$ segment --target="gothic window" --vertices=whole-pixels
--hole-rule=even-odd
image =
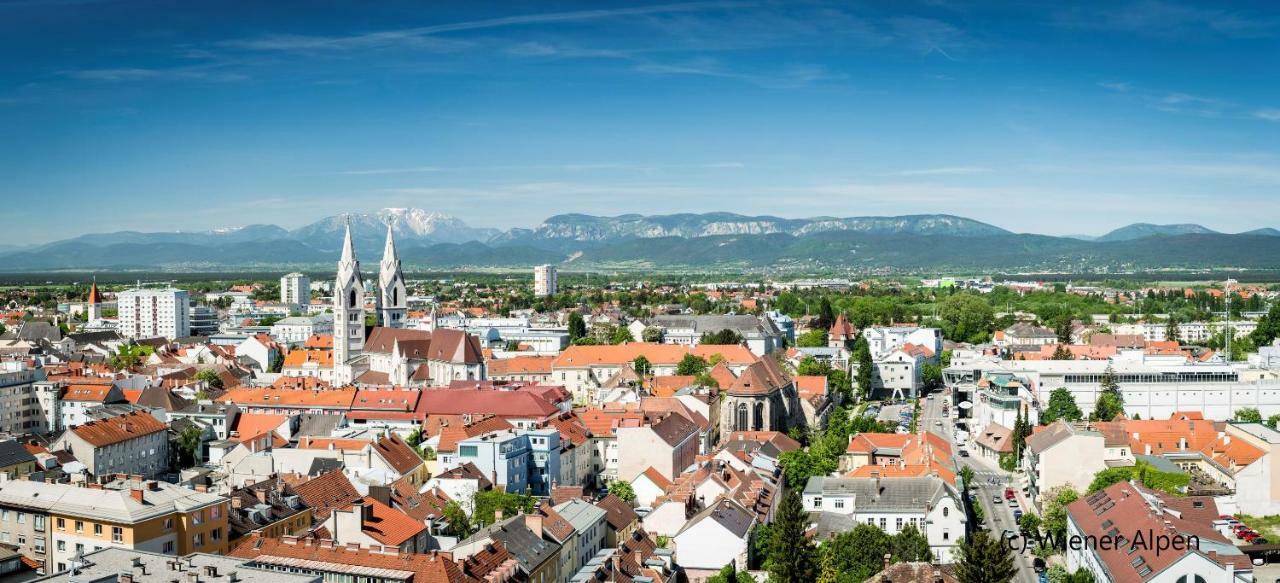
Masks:
[[[749,430],[748,421],[747,405],[743,402],[738,405],[736,426],[735,429],[739,431],[744,431]]]
[[[398,288],[393,287],[391,294],[391,306],[398,306]]]
[[[352,308],[356,307],[356,292],[354,288],[349,290],[348,301],[348,307]]]
[[[764,404],[758,402],[755,404],[754,421],[754,430],[759,431],[764,429]]]

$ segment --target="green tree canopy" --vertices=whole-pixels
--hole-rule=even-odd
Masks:
[[[822,329],[812,329],[802,334],[797,338],[796,343],[798,347],[823,347],[827,346],[827,332]]]
[[[709,363],[704,359],[689,352],[677,363],[676,374],[684,376],[694,376],[703,373],[708,369]]]
[[[1017,573],[1013,553],[1002,541],[989,535],[986,530],[977,530],[969,536],[959,546],[959,558],[955,566],[957,578],[962,583],[1007,583],[1013,581]]]
[[[1073,393],[1065,387],[1058,387],[1051,392],[1048,404],[1042,413],[1040,419],[1043,424],[1051,423],[1059,419],[1070,421],[1080,421],[1083,417],[1083,413],[1076,402]]]
[[[1258,408],[1246,407],[1237,410],[1235,414],[1235,420],[1242,423],[1262,423],[1262,416]]]
[[[633,369],[641,376],[647,376],[651,374],[653,370],[652,364],[643,354],[635,358],[632,362]]]
[[[986,341],[992,332],[994,320],[994,309],[983,299],[971,293],[959,293],[944,300],[939,311],[939,316],[943,322],[944,333],[947,338],[962,342],[970,342],[977,343]]]
[[[772,530],[772,541],[768,569],[773,579],[780,582],[797,583],[812,581],[816,575],[815,564],[815,550],[812,542],[805,534],[808,522],[808,515],[804,510],[798,489],[792,489],[785,495],[778,508]]]

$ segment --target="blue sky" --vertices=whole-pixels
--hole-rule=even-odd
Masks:
[[[1267,3],[1202,3],[1144,0],[1051,7],[1050,3],[842,2],[555,3],[551,2],[154,2],[71,0],[0,0],[0,193],[7,219],[0,243],[21,244],[114,230],[195,230],[266,222],[292,228],[338,212],[408,205],[453,214],[476,226],[532,226],[553,213],[603,214],[725,211],[786,216],[954,213],[1024,232],[1096,234],[1132,222],[1196,222],[1230,232],[1280,224],[1280,11]]]

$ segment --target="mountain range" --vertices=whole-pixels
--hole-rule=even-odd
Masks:
[[[199,232],[120,232],[84,235],[43,245],[0,249],[0,272],[75,270],[153,270],[198,271],[225,269],[332,268],[341,245],[343,229],[350,223],[358,256],[372,266],[381,258],[387,225],[392,227],[402,261],[411,268],[517,268],[551,262],[573,269],[611,269],[678,270],[719,269],[811,272],[827,270],[904,271],[1048,270],[1069,271],[1236,268],[1243,269],[1276,269],[1280,264],[1280,229],[1263,229],[1237,234],[1219,233],[1198,225],[1157,225],[1138,222],[1095,238],[1082,235],[1063,237],[1017,233],[969,218],[938,214],[889,217],[815,217],[798,219],[725,213],[598,216],[571,213],[549,217],[536,227],[502,230],[472,227],[453,216],[411,208],[391,208],[372,213],[344,213],[292,230],[261,224]]]

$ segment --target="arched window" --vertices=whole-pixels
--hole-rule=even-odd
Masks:
[[[398,305],[398,288],[393,287],[391,294],[391,306],[393,307]]]
[[[737,417],[735,426],[735,430],[740,431],[744,431],[749,430],[747,406],[745,403],[739,403],[737,410]]]
[[[943,510],[943,514],[942,512],[944,518],[949,516],[949,507],[944,506]]]
[[[754,407],[754,430],[759,431],[764,429],[764,403],[757,402]]]
[[[356,307],[356,291],[353,287],[349,292],[348,299],[348,307],[352,308]]]

